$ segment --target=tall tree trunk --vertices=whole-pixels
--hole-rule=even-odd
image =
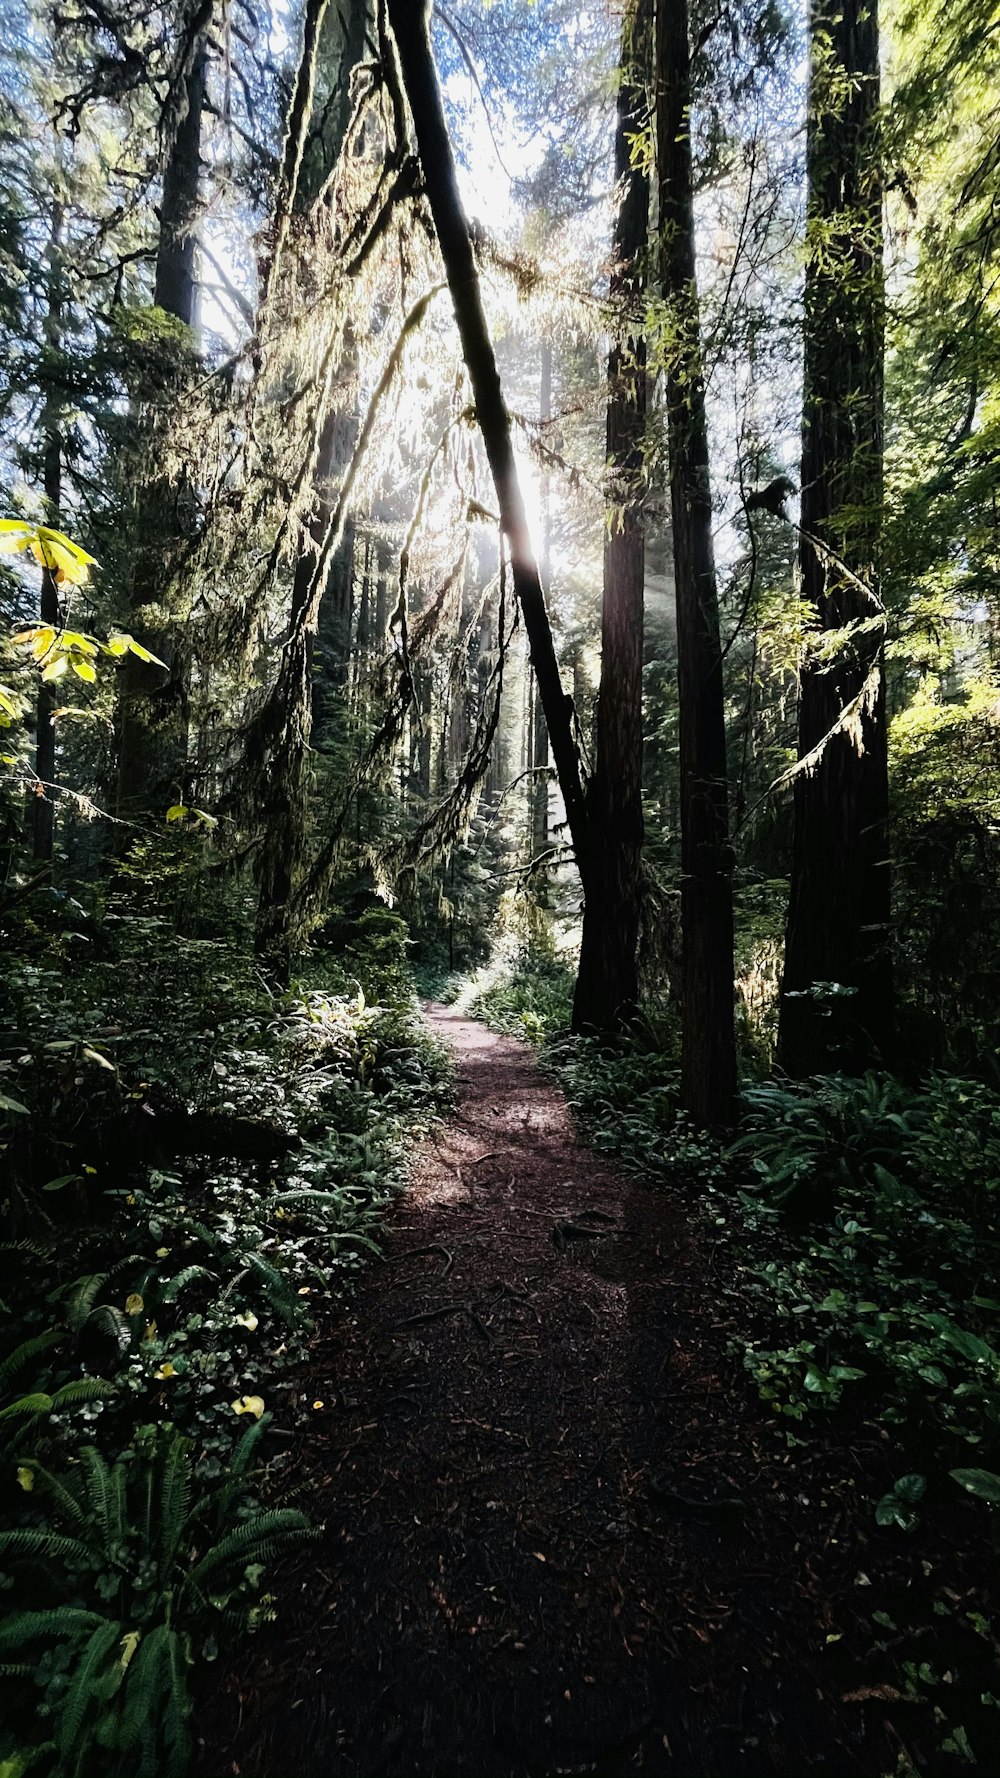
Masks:
[[[175,648],[174,626],[148,621],[149,608],[160,603],[169,584],[179,533],[177,509],[178,477],[165,472],[144,484],[138,504],[136,558],[131,601],[130,628],[166,665],[166,671],[128,654],[121,676],[118,807],[125,816],[153,815],[161,819],[169,802],[185,799],[189,726],[189,671],[186,655]],[[193,45],[185,85],[185,107],[164,172],[154,292],[154,303],[191,329],[197,322],[196,231],[199,203],[201,133],[208,71],[210,9]]]
[[[305,859],[310,749],[315,725],[330,719],[347,679],[354,569],[355,526],[348,517],[329,561],[314,623],[307,617],[335,504],[334,486],[348,466],[358,437],[357,413],[321,409],[340,379],[331,375],[330,387],[323,391],[312,485],[312,513],[303,533],[292,586],[288,671],[283,677],[281,707],[274,712],[279,746],[260,801],[261,837],[257,868],[259,890],[254,946],[277,979],[287,982],[296,932],[291,897],[301,877]],[[303,48],[291,102],[276,204],[275,245],[262,302],[262,313],[277,285],[279,260],[297,197],[304,206],[316,201],[338,161],[350,118],[351,76],[364,51],[370,5],[364,0],[328,15],[327,0],[309,0],[304,21]],[[323,111],[324,128],[309,166],[304,156],[321,56],[334,70],[335,89]],[[341,373],[357,355],[349,327],[345,337]],[[318,670],[314,643],[320,641]]]
[[[713,546],[709,453],[696,274],[691,127],[692,91],[687,0],[658,0],[657,117],[661,286],[669,312],[671,339],[665,371],[677,618],[682,890],[682,1094],[685,1107],[700,1123],[723,1127],[732,1120],[735,1091],[733,925],[723,673]]]
[[[529,795],[530,823],[530,860],[540,858],[546,851],[549,839],[549,744],[544,712],[534,673],[530,670],[529,735],[529,767],[532,772]],[[551,595],[551,534],[550,477],[546,469],[541,476],[541,510],[542,532],[539,570],[543,589]],[[543,424],[552,419],[552,390],[553,350],[551,338],[545,338],[541,346],[539,418]],[[548,904],[548,872],[543,869],[539,873],[535,888],[536,900]]]
[[[579,758],[572,727],[570,701],[564,695],[537,564],[530,539],[513,451],[510,418],[503,397],[492,342],[488,331],[468,224],[459,195],[455,169],[428,32],[429,0],[387,0],[387,11],[399,55],[404,87],[411,111],[427,195],[440,246],[482,436],[497,493],[502,529],[509,547],[512,579],[522,612],[577,865],[586,888],[590,859],[590,833]]]
[[[636,956],[641,902],[643,601],[644,595],[643,450],[646,416],[646,352],[637,311],[644,286],[649,214],[649,180],[641,165],[632,166],[632,140],[648,126],[647,84],[652,44],[652,0],[632,0],[623,20],[615,156],[621,198],[615,226],[611,296],[622,312],[622,337],[612,346],[608,367],[607,453],[612,524],[604,549],[601,677],[596,726],[596,768],[587,793],[595,832],[600,835],[586,894],[580,961],[573,1006],[573,1029],[613,1030],[634,1011],[638,993]]]
[[[800,569],[802,589],[820,630],[836,632],[880,613],[877,580],[883,472],[883,345],[882,186],[878,144],[879,42],[877,0],[813,0],[807,144],[808,195]],[[793,862],[778,1057],[787,1072],[802,1074],[827,1067],[861,1068],[890,1053],[893,1022],[886,712],[881,630],[843,637],[833,662],[806,658],[799,681],[799,759],[821,750],[795,783]],[[838,984],[851,994],[823,997],[823,984]],[[831,733],[853,703],[853,720]]]
[[[56,776],[56,735],[53,717],[59,701],[58,682],[39,682],[36,713],[35,792],[32,809],[32,853],[34,861],[51,869],[54,855]],[[61,261],[65,208],[58,198],[53,202],[49,250],[48,307],[45,324],[45,342],[52,356],[52,378],[60,379],[59,363],[63,340],[63,282]],[[62,391],[50,386],[46,394],[43,427],[45,442],[43,476],[47,523],[59,527],[62,489]],[[42,574],[40,622],[58,629],[61,619],[59,595],[53,572],[45,567]]]

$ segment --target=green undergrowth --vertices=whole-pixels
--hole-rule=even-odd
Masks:
[[[8,973],[0,1031],[0,1104],[4,1175],[0,1356],[0,1689],[0,1772],[52,1778],[166,1778],[187,1771],[193,1671],[274,1614],[268,1575],[275,1559],[314,1530],[290,1459],[287,1433],[319,1419],[329,1405],[299,1381],[320,1313],[349,1290],[359,1267],[378,1252],[378,1219],[402,1181],[407,1143],[446,1105],[448,1065],[426,1032],[384,925],[370,919],[348,956],[327,955],[287,994],[275,995],[234,936],[178,937],[167,920],[128,913],[93,923],[66,900],[57,934],[28,928]],[[368,1004],[365,986],[386,991],[384,1003]]]
[[[544,1055],[566,1093],[586,1140],[648,1177],[692,1189],[711,1235],[729,1255],[730,1293],[747,1332],[735,1345],[781,1439],[794,1448],[816,1433],[849,1446],[864,1427],[879,1440],[868,1504],[878,1537],[913,1545],[912,1550],[886,1548],[894,1579],[861,1574],[856,1584],[870,1588],[870,1641],[888,1692],[924,1709],[936,1750],[931,1770],[987,1769],[1000,1722],[1000,1618],[974,1590],[980,1575],[996,1563],[1000,1523],[1000,1097],[979,1083],[936,1074],[914,1089],[883,1075],[748,1086],[739,1134],[726,1150],[687,1125],[677,1110],[677,1076],[640,1026],[628,1042],[612,1046],[562,1037]],[[962,1574],[935,1573],[943,1546],[962,1551]]]

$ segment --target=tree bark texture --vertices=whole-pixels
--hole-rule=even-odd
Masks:
[[[531,669],[528,722],[529,756],[528,765],[532,773],[529,795],[530,821],[530,861],[542,857],[549,845],[549,743],[545,715],[533,670]],[[550,477],[547,470],[542,473],[540,486],[542,531],[539,569],[543,590],[551,593],[551,501]],[[539,417],[543,424],[552,419],[553,344],[547,337],[541,344]],[[541,902],[548,901],[548,873],[542,869],[535,883],[536,898]]]
[[[186,800],[189,728],[189,669],[185,653],[176,650],[169,626],[147,622],[146,612],[159,602],[171,579],[173,557],[183,529],[178,516],[180,485],[176,476],[165,474],[144,485],[138,502],[135,574],[133,580],[130,625],[139,640],[166,663],[166,671],[129,654],[121,671],[118,811],[130,819],[147,814],[162,820],[169,803]],[[185,106],[164,172],[154,292],[154,303],[191,329],[197,323],[196,228],[199,206],[201,136],[209,56],[206,23],[193,46],[185,87]]]
[[[427,196],[439,242],[483,440],[495,484],[503,532],[509,548],[512,579],[523,617],[575,856],[585,889],[589,870],[590,838],[579,757],[572,726],[571,704],[564,694],[537,563],[531,544],[513,451],[510,417],[505,403],[484,310],[469,229],[459,194],[454,163],[428,32],[429,0],[388,0],[387,9],[412,118]]]
[[[36,710],[35,792],[32,809],[32,854],[34,861],[51,869],[54,855],[56,779],[56,734],[53,717],[61,697],[58,682],[39,681]],[[59,527],[62,490],[62,403],[59,392],[51,386],[46,395],[43,423],[44,441],[43,485],[46,502],[46,523]],[[55,377],[63,342],[63,277],[61,260],[64,224],[64,206],[58,198],[53,204],[49,252],[48,305],[45,327],[46,344],[53,356]],[[43,568],[39,621],[58,630],[62,621],[58,590],[52,570]]]
[[[644,585],[643,450],[646,421],[646,354],[639,308],[644,288],[649,219],[649,179],[640,166],[632,166],[632,139],[649,125],[648,81],[651,70],[652,0],[632,0],[623,20],[614,167],[621,196],[615,226],[611,300],[623,310],[621,336],[612,347],[608,367],[607,455],[612,524],[604,549],[601,680],[596,723],[596,767],[587,792],[595,839],[592,867],[586,893],[580,961],[574,1000],[574,1030],[615,1030],[634,1012],[638,999],[637,948],[641,905],[642,803],[642,693]]]
[[[665,377],[677,618],[682,891],[682,1093],[684,1106],[699,1123],[722,1128],[732,1121],[735,1091],[733,924],[723,672],[713,546],[709,453],[696,275],[691,122],[692,92],[687,0],[658,0],[657,133],[661,285],[670,328]]]
[[[883,476],[883,345],[882,190],[878,142],[879,44],[877,0],[813,0],[807,144],[808,208],[804,308],[804,384],[800,566],[802,588],[819,631],[837,631],[879,617],[877,581]],[[881,625],[843,638],[832,661],[806,658],[799,681],[798,752],[801,760],[821,748],[816,761],[795,781],[793,863],[779,1038],[780,1065],[796,1075],[832,1067],[860,1069],[890,1054],[893,1022],[886,712]],[[836,983],[852,993],[817,1000],[814,985]],[[840,716],[857,699],[855,722],[831,735]]]

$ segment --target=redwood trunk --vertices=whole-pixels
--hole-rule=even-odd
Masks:
[[[724,1127],[732,1121],[735,1092],[733,925],[723,673],[713,546],[709,454],[696,275],[692,155],[690,133],[692,97],[687,0],[661,0],[658,9],[658,73],[657,124],[661,285],[673,332],[665,369],[677,623],[682,887],[682,1094],[685,1107],[699,1123]]]
[[[607,455],[613,517],[604,552],[601,679],[596,722],[596,767],[588,795],[596,842],[586,895],[580,961],[573,1008],[573,1029],[614,1030],[635,1010],[638,993],[636,956],[641,905],[643,597],[644,593],[643,448],[646,420],[646,353],[635,315],[644,287],[643,261],[648,235],[649,179],[640,166],[632,166],[632,139],[648,126],[647,80],[652,37],[652,0],[632,0],[623,22],[615,155],[621,199],[615,226],[611,297],[625,313],[621,339],[612,346],[608,367]]]
[[[800,584],[820,630],[835,631],[876,615],[883,470],[883,338],[882,195],[877,133],[879,37],[876,0],[814,0],[807,143],[808,209],[805,314]],[[793,865],[778,1057],[788,1073],[803,1074],[831,1067],[859,1069],[891,1054],[893,1016],[886,712],[881,632],[876,630],[844,640],[833,662],[806,661],[800,677],[798,752],[802,758],[827,740],[816,765],[795,780]],[[842,711],[868,687],[856,732],[829,735]],[[852,992],[826,995],[829,983]],[[835,552],[836,562],[811,540]]]
[[[188,660],[176,651],[170,628],[147,622],[148,609],[159,602],[170,583],[179,530],[177,515],[178,483],[175,477],[163,474],[144,486],[137,516],[136,564],[132,593],[131,628],[139,640],[168,665],[166,671],[128,654],[122,673],[118,800],[119,810],[127,816],[152,815],[162,820],[169,803],[185,799],[189,724]],[[185,88],[185,109],[164,173],[154,293],[154,303],[192,329],[197,321],[196,226],[199,204],[201,130],[207,83],[208,51],[204,35],[194,48]]]
[[[32,810],[32,853],[34,861],[51,869],[54,855],[56,778],[56,737],[53,716],[61,697],[58,682],[39,682],[36,711],[35,795]],[[53,356],[53,376],[58,378],[63,336],[62,254],[64,207],[58,199],[53,204],[49,255],[48,310],[45,326],[46,342]],[[45,446],[43,476],[47,523],[59,527],[62,481],[61,391],[51,388],[46,397],[44,423]],[[40,623],[58,629],[62,621],[58,589],[52,572],[45,567],[41,578]]]

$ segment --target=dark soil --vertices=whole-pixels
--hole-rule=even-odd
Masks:
[[[576,1141],[566,1108],[524,1047],[436,1006],[430,1022],[457,1054],[459,1095],[457,1115],[429,1141],[386,1228],[386,1263],[370,1267],[347,1314],[320,1331],[307,1387],[322,1403],[294,1465],[326,1527],[321,1540],[281,1570],[279,1625],[243,1647],[202,1711],[201,1772],[277,1778],[538,1778],[557,1773],[872,1778],[894,1771],[901,1744],[876,1687],[861,1685],[839,1639],[871,1565],[871,1510],[857,1485],[858,1456],[821,1443],[790,1452],[745,1380],[715,1268],[721,1262],[681,1201],[629,1180]]]

